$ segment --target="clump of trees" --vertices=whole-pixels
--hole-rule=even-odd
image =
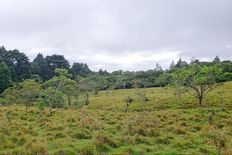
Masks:
[[[18,83],[14,83],[11,87],[7,88],[0,96],[0,101],[2,105],[11,104],[24,104],[27,112],[29,107],[35,105],[42,111],[45,107],[49,107],[50,111],[50,114],[54,114],[53,113],[52,109],[57,108],[62,108],[66,106],[68,110],[72,104],[73,98],[75,98],[75,102],[77,105],[77,99],[80,94],[87,97],[85,105],[89,105],[89,93],[94,90],[90,85],[78,84],[75,80],[71,80],[72,76],[66,69],[56,68],[54,71],[55,76],[51,79],[43,83],[35,79],[29,79]],[[79,86],[82,85],[82,87]]]
[[[176,70],[184,68],[195,64],[208,66],[212,66],[217,64],[222,71],[219,77],[217,82],[223,82],[232,80],[232,62],[228,60],[222,62],[218,56],[211,62],[202,62],[192,57],[190,64],[180,58],[176,63],[172,61],[170,68],[165,70],[158,64],[154,65],[153,69],[146,71],[139,71],[135,72],[125,71],[120,70],[110,73],[101,69],[97,72],[91,71],[87,64],[75,62],[73,65],[70,65],[63,55],[55,55],[43,56],[42,54],[38,54],[36,58],[31,62],[25,54],[17,50],[7,50],[2,46],[0,49],[0,83],[1,81],[0,90],[1,94],[4,90],[12,85],[12,82],[21,82],[27,79],[35,79],[39,81],[45,82],[57,76],[55,69],[57,68],[64,69],[71,75],[70,79],[77,82],[82,81],[86,81],[94,88],[96,95],[99,90],[114,89],[144,88],[151,87],[161,87],[169,85],[172,81],[172,73],[176,72]]]
[[[154,87],[161,87],[169,85],[174,81],[176,88],[176,93],[180,100],[185,92],[198,99],[200,106],[203,106],[203,102],[208,93],[215,89],[223,82],[232,80],[232,61],[221,61],[219,57],[217,57],[211,62],[202,62],[193,58],[189,64],[181,59],[179,59],[176,64],[173,60],[169,69],[164,70],[159,64],[154,65],[153,69],[146,71],[140,71],[134,72],[118,70],[110,73],[101,69],[97,72],[94,72],[90,70],[87,64],[81,63],[75,63],[71,66],[63,55],[56,55],[56,54],[44,57],[42,54],[38,54],[36,58],[31,62],[25,54],[17,50],[7,50],[2,46],[0,50],[0,104],[20,103],[24,103],[27,108],[36,103],[42,109],[43,106],[56,107],[64,107],[66,104],[66,108],[69,109],[75,98],[75,104],[78,104],[78,98],[82,93],[83,97],[83,102],[86,106],[90,103],[89,94],[93,92],[96,96],[100,90],[117,89],[141,88]],[[47,95],[50,92],[54,93],[49,96],[57,95],[58,101],[51,101]],[[144,104],[147,100],[146,94],[138,94],[143,101]],[[127,98],[126,102],[127,112],[129,105],[134,101]],[[50,102],[55,102],[50,106]]]

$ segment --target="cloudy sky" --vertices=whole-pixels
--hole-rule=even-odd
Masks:
[[[232,60],[232,0],[0,0],[0,45],[4,45],[8,50],[17,48],[28,55],[31,60],[39,53],[46,55],[57,54],[62,54],[71,62],[82,62],[87,63],[92,70],[105,69],[111,71],[120,69],[127,70],[142,70],[153,69],[156,63],[160,63],[164,68],[169,66],[172,60],[176,60],[180,57],[187,60],[193,57],[203,60],[212,60],[217,54],[222,59],[228,59]]]

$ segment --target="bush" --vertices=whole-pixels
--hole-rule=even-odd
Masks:
[[[118,147],[117,142],[111,138],[107,136],[106,137],[106,133],[100,132],[96,132],[94,135],[93,141],[96,147],[97,151],[102,152],[107,151],[109,150],[109,146],[114,147]]]
[[[25,154],[47,154],[47,151],[45,145],[41,143],[37,142],[31,142],[26,145],[26,149],[27,153]]]
[[[83,139],[89,139],[92,137],[85,131],[87,130],[78,130],[80,131],[76,131],[73,135],[72,133],[72,138]]]
[[[81,147],[80,151],[80,155],[93,155],[94,154],[93,147],[92,145],[86,145],[82,147]]]

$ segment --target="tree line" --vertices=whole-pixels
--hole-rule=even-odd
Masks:
[[[10,87],[14,87],[18,83],[22,82],[28,79],[33,79],[38,82],[45,83],[49,81],[54,78],[57,78],[57,72],[55,71],[57,68],[66,70],[70,80],[72,80],[78,83],[84,83],[86,88],[93,90],[96,92],[101,90],[112,89],[119,89],[140,88],[155,87],[166,86],[172,83],[174,77],[171,75],[179,70],[186,68],[193,65],[206,66],[213,66],[217,65],[222,71],[218,77],[216,82],[223,82],[232,80],[232,62],[229,60],[223,61],[222,62],[218,56],[211,62],[202,62],[196,59],[192,59],[190,63],[187,62],[180,59],[175,63],[172,61],[169,69],[164,70],[159,64],[154,65],[154,69],[149,70],[145,71],[124,71],[120,70],[110,73],[105,70],[100,69],[99,71],[95,72],[90,70],[87,64],[81,63],[73,63],[72,65],[67,61],[63,55],[53,55],[44,57],[42,54],[38,54],[34,60],[30,62],[27,56],[23,53],[17,50],[7,50],[2,46],[0,49],[0,93],[5,92],[3,91]]]

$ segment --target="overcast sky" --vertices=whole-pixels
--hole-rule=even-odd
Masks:
[[[62,54],[71,62],[82,62],[87,63],[92,70],[105,69],[110,71],[122,69],[125,70],[141,70],[154,69],[156,63],[160,63],[164,68],[169,66],[172,60],[176,60],[180,57],[183,59],[189,60],[193,57],[203,60],[212,60],[217,54],[222,59],[228,59],[232,60],[232,0],[0,0],[0,45],[4,45],[8,50],[16,48],[28,55],[31,60],[39,53],[46,55],[57,54]]]

